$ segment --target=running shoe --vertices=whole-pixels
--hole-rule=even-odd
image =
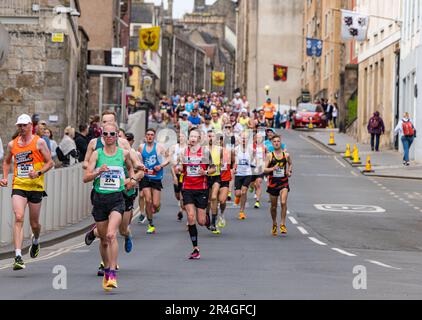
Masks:
[[[278,227],[277,225],[273,225],[272,230],[272,235],[274,236],[278,236],[278,229],[277,231]]]
[[[224,229],[226,226],[226,220],[224,218],[220,217],[219,216],[219,221],[217,225],[219,228]]]
[[[241,201],[240,197],[237,197],[236,195],[234,203],[236,204],[234,205],[239,205],[240,203],[240,199]]]
[[[261,205],[260,206],[260,201],[256,201],[254,208],[257,209],[259,209]]]
[[[142,213],[139,217],[138,222],[138,224],[145,224],[147,220],[147,217],[144,215]]]
[[[15,256],[15,260],[13,266],[13,270],[16,271],[22,270],[25,269],[25,265],[23,260],[21,256],[17,256],[16,258]]]
[[[287,229],[285,225],[281,225],[280,227],[280,231],[281,235],[285,235],[283,236],[287,235]]]
[[[210,226],[209,230],[214,234],[217,235],[221,234],[221,231],[215,226]]]
[[[182,222],[183,218],[183,213],[181,212],[179,212],[177,216],[178,222]]]
[[[115,271],[110,271],[109,278],[108,277],[107,287],[110,289],[117,289],[118,287],[117,280],[117,276]]]
[[[227,200],[230,201],[232,200],[232,193],[230,192],[229,191]]]
[[[129,237],[125,237],[125,241],[124,245],[125,251],[126,253],[130,253],[132,251],[133,245],[132,236],[127,236]]]
[[[98,268],[97,275],[97,276],[102,277],[105,275],[105,267],[103,262],[101,262]]]
[[[40,248],[40,244],[35,245],[33,242],[34,241],[34,237],[32,234],[32,241],[31,239],[32,243],[30,249],[29,248],[30,253],[30,257],[33,259],[37,258],[39,256]]]
[[[239,216],[239,220],[246,220],[246,214],[244,212],[240,212]]]
[[[153,226],[149,225],[148,227],[147,234],[156,234],[156,230],[155,226]]]
[[[201,258],[200,251],[198,249],[194,249],[194,250],[190,256],[189,259],[192,260],[199,260]]]
[[[94,232],[95,228],[96,230],[96,225],[93,225],[90,230],[85,236],[85,243],[88,247],[89,246],[93,243],[96,238]]]

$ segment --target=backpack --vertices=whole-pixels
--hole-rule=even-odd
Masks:
[[[375,117],[373,117],[370,122],[370,128],[374,130],[377,129],[378,129],[378,128],[380,124],[379,118]]]
[[[403,132],[404,136],[408,137],[412,137],[415,136],[415,130],[411,121],[406,121],[408,122],[403,122]]]

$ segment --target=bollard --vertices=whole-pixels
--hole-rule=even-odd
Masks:
[[[330,137],[329,144],[327,145],[332,146],[336,146],[335,139],[335,137],[334,132],[332,132],[330,133]]]
[[[346,149],[346,150],[345,154],[343,158],[346,159],[351,159],[352,155],[351,152],[351,148],[350,144],[347,144]]]
[[[368,155],[366,163],[366,167],[364,171],[362,172],[367,173],[374,173],[374,169],[373,171],[372,168],[371,157],[369,156]]]
[[[353,154],[353,160],[352,164],[355,165],[361,165],[362,163],[359,156],[359,152],[357,148],[357,146]]]

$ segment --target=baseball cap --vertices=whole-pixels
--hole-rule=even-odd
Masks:
[[[267,102],[271,102],[272,101],[271,98],[267,98]]]
[[[26,114],[22,114],[22,115],[18,117],[16,125],[26,125],[32,123],[32,120],[30,116]]]
[[[188,118],[190,114],[187,112],[183,112],[182,115],[182,117],[187,116]]]
[[[266,131],[266,132],[270,131],[274,133],[276,133],[275,129],[271,128],[267,128]]]

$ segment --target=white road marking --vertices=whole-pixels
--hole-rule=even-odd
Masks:
[[[346,168],[346,165],[336,157],[333,158],[343,167]]]
[[[309,232],[308,234],[307,230],[302,227],[297,227],[300,232],[304,235],[309,235]]]
[[[297,225],[298,223],[295,218],[291,217],[288,217],[290,221],[291,221],[293,225]]]
[[[315,243],[322,246],[326,246],[327,244],[324,243],[313,237],[309,237],[309,241],[310,240]]]
[[[351,170],[352,175],[356,176],[357,178],[358,176],[358,174],[356,172],[352,171]]]
[[[398,270],[403,270],[400,268],[392,267],[392,266],[376,261],[372,260],[366,260],[366,261],[379,266],[391,269]]]
[[[384,213],[387,211],[379,206],[363,205],[339,204],[315,204],[314,207],[318,210],[322,211],[335,212],[356,213]]]
[[[341,254],[351,257],[356,257],[356,255],[348,252],[341,249],[335,248],[333,248],[331,249]]]

